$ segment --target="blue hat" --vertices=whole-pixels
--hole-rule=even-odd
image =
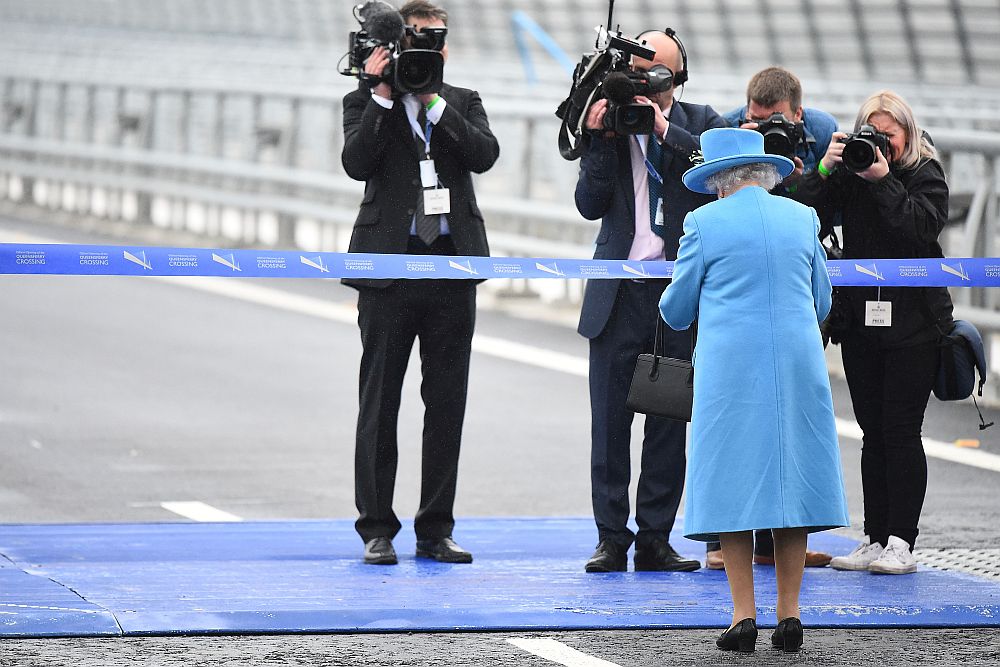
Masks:
[[[705,182],[707,178],[723,170],[742,165],[754,163],[765,163],[774,165],[783,179],[795,169],[793,161],[782,156],[766,154],[764,150],[764,136],[755,130],[731,128],[718,128],[708,130],[701,134],[701,148],[704,162],[687,170],[682,177],[683,184],[692,191],[707,194],[716,194],[708,189]]]

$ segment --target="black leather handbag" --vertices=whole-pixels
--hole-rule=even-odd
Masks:
[[[653,353],[638,356],[626,403],[627,408],[634,412],[681,421],[690,422],[692,413],[694,369],[691,361],[662,356],[663,342],[663,322],[657,313],[657,322]],[[694,345],[694,335],[692,341],[692,353]]]

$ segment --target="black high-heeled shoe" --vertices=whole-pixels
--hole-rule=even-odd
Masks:
[[[787,653],[798,652],[803,642],[803,629],[800,619],[793,617],[789,617],[780,621],[772,635],[771,640],[773,646]]]
[[[731,651],[736,650],[742,653],[755,652],[755,644],[758,634],[756,623],[754,618],[747,618],[742,620],[731,628],[724,632],[716,641],[717,647],[722,650]]]

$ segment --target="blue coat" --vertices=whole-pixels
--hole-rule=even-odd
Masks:
[[[813,530],[849,525],[830,386],[818,323],[828,314],[832,300],[825,255],[817,236],[819,222],[814,210],[789,199],[771,195],[759,187],[747,187],[687,215],[672,280],[659,303],[662,316],[673,329],[685,329],[698,317],[693,415],[688,459],[684,533],[692,539],[714,541],[718,533],[784,527],[808,527]]]

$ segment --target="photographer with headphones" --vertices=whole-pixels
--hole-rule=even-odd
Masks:
[[[690,571],[700,568],[699,561],[681,558],[668,541],[684,486],[686,423],[646,416],[635,516],[639,531],[635,535],[629,528],[630,439],[633,414],[625,405],[637,355],[652,350],[660,298],[668,280],[650,279],[622,280],[605,279],[587,281],[578,332],[590,340],[589,373],[592,419],[591,479],[593,508],[599,536],[597,549],[584,568],[589,572],[626,571],[628,548],[635,542],[635,570]],[[649,98],[637,95],[634,102],[655,107],[653,135],[621,135],[604,129],[608,100],[597,100],[586,112],[586,130],[579,178],[575,194],[577,208],[585,219],[603,219],[596,243],[595,259],[675,260],[685,214],[712,199],[685,189],[680,177],[700,156],[699,134],[711,128],[725,127],[725,122],[711,107],[675,101],[673,92],[688,79],[687,55],[672,29],[643,32],[638,38],[656,52],[653,60],[633,57],[632,68],[644,72],[659,64],[672,70],[673,86]],[[692,333],[667,331],[664,338],[666,356],[691,358]]]

